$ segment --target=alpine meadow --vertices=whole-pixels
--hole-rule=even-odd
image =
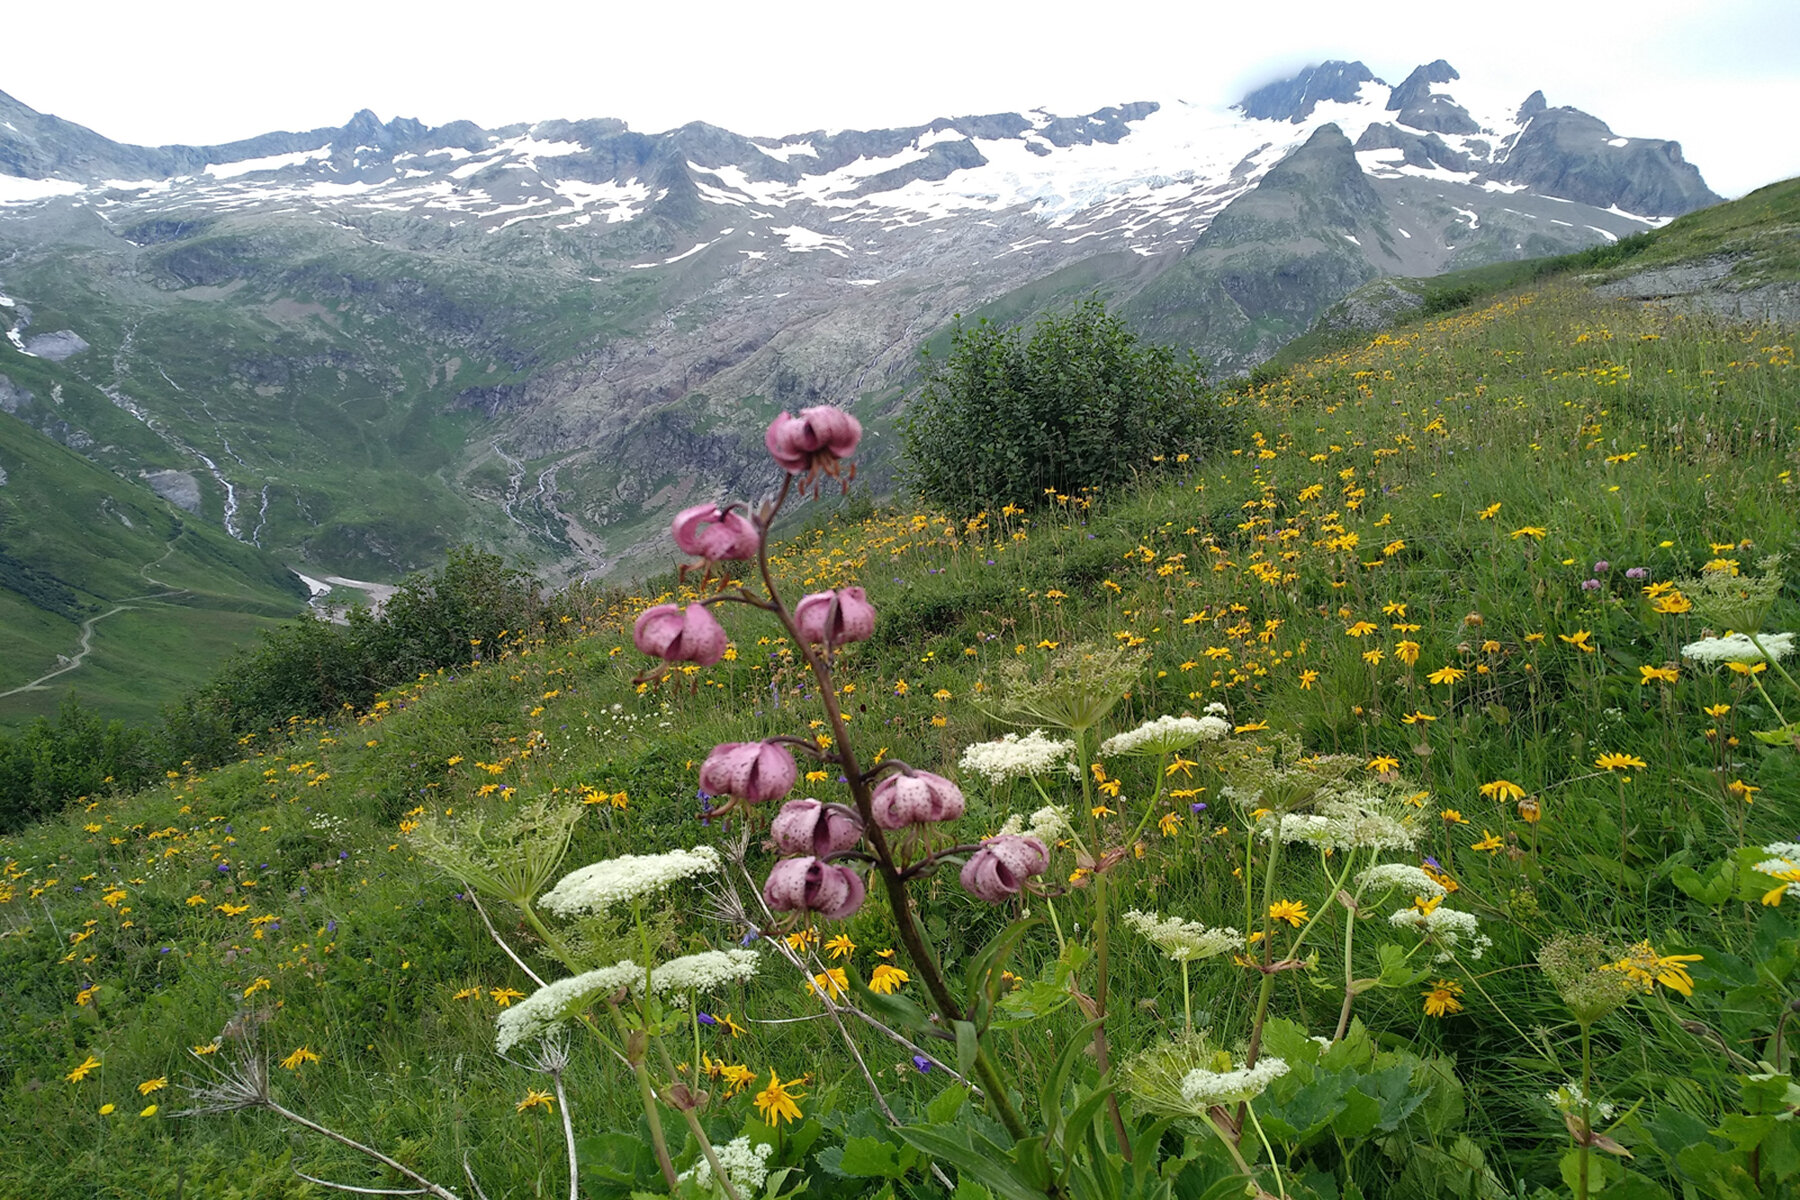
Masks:
[[[212,145],[126,145],[0,92],[0,1123],[0,1199],[1089,1200],[1796,1200],[1800,1168],[1800,178],[1722,200],[1672,139],[1629,135],[1542,92],[1499,101],[1440,58],[1389,84],[1362,62],[1325,60],[1218,107],[1166,97],[1077,112],[981,112],[902,127],[750,136],[701,122],[645,134],[612,117],[497,126],[378,117]]]

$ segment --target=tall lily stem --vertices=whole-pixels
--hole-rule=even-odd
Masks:
[[[769,606],[811,669],[832,731],[837,758],[862,821],[901,941],[945,1022],[962,1020],[962,1009],[947,984],[925,936],[885,834],[874,818],[871,788],[856,755],[838,702],[834,681],[827,661],[802,635],[788,606],[782,601],[768,562],[768,529],[792,488],[794,476],[787,475],[775,500],[759,519],[758,565]],[[1028,1133],[985,1047],[978,1046],[975,1065],[986,1099],[1014,1139],[1023,1139]]]

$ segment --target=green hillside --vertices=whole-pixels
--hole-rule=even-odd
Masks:
[[[1800,631],[1796,327],[1601,296],[1595,263],[1564,265],[1245,382],[1222,399],[1238,431],[1231,446],[1140,467],[1140,487],[958,522],[900,506],[798,532],[770,557],[784,596],[858,584],[878,612],[872,636],[835,656],[836,728],[768,613],[720,604],[730,655],[641,683],[629,623],[651,602],[692,598],[700,579],[663,576],[560,643],[521,644],[387,695],[370,712],[308,721],[241,762],[140,793],[73,798],[66,818],[0,841],[0,975],[7,1009],[0,1178],[25,1195],[318,1196],[299,1173],[372,1189],[418,1184],[284,1117],[299,1114],[379,1149],[457,1196],[569,1195],[562,1114],[569,1114],[582,1196],[665,1194],[638,1081],[653,1079],[673,1169],[693,1170],[698,1138],[761,1145],[780,1194],[979,1197],[1284,1195],[1305,1200],[1580,1197],[1778,1199],[1800,1190],[1792,1016],[1800,984],[1794,660],[1738,669],[1682,649],[1739,625],[1767,636]],[[784,735],[953,778],[968,800],[960,820],[894,837],[915,858],[1068,808],[1035,898],[989,906],[968,896],[949,865],[911,884],[923,939],[970,1019],[952,1021],[880,885],[846,922],[780,923],[753,896],[774,865],[767,804],[721,819],[696,793],[698,767],[715,745]],[[757,977],[617,1012],[596,992],[555,1076],[530,1070],[531,1044],[496,1057],[496,1028],[546,981],[617,962],[750,947]],[[1047,679],[1074,654],[1125,662],[1077,766],[989,786],[962,754],[1009,731],[1008,702],[1056,708]],[[525,900],[579,865],[702,845],[724,853],[725,872],[587,920],[499,899],[488,867],[536,856]],[[1669,226],[1637,258],[1670,263],[1750,245],[1780,272],[1795,184]],[[1222,704],[1230,734],[1159,758],[1093,750],[1108,734]],[[1234,951],[1178,965],[1137,931],[1136,909],[1203,924]],[[1353,799],[1379,836],[1314,849],[1287,830]],[[220,1074],[259,1063],[268,1083],[237,1111],[176,1116],[219,1099]],[[836,764],[804,760],[800,793],[844,802]],[[1287,1067],[1233,1093],[1220,1077],[1261,1052]],[[841,1029],[811,990],[845,971]],[[1110,1071],[1091,1055],[1092,1012],[1104,1012]],[[1407,882],[1398,894],[1363,881],[1374,863]],[[642,1056],[638,1079],[606,1047]]]
[[[229,649],[296,613],[305,601],[305,586],[273,558],[168,505],[141,482],[116,476],[10,416],[0,416],[0,467],[7,475],[0,492],[0,625],[6,629],[7,653],[0,657],[0,728],[20,725],[33,716],[52,712],[69,692],[103,716],[146,722],[162,703],[205,679]],[[41,376],[9,365],[14,385],[48,396],[51,388]],[[73,669],[56,673],[79,656]]]

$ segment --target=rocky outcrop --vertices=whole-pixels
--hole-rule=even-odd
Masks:
[[[1445,60],[1440,59],[1416,68],[1400,85],[1394,88],[1387,105],[1388,110],[1399,113],[1399,122],[1415,129],[1439,133],[1460,134],[1480,133],[1480,127],[1464,109],[1448,96],[1434,91],[1432,84],[1446,84],[1460,78],[1459,73]]]
[[[1491,171],[1495,179],[1524,185],[1541,194],[1650,217],[1676,216],[1719,201],[1719,197],[1707,188],[1697,169],[1683,159],[1679,144],[1672,141],[1617,137],[1602,120],[1573,108],[1548,108],[1532,117],[1503,162]]]

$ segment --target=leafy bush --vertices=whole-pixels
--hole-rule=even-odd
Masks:
[[[1219,440],[1223,425],[1196,359],[1181,361],[1172,348],[1144,343],[1095,297],[1064,313],[1044,316],[1030,333],[981,321],[956,328],[948,356],[939,363],[927,359],[927,379],[903,423],[905,470],[909,484],[926,501],[962,514],[1012,503],[1030,506],[1042,502],[1049,490],[1068,495],[1115,487],[1163,456],[1201,449]]]

